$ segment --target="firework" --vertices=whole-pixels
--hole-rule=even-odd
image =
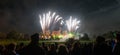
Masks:
[[[57,16],[55,12],[51,13],[50,11],[47,13],[42,14],[44,15],[39,15],[40,20],[40,24],[43,32],[44,34],[47,30],[48,32],[51,25],[52,27],[54,25],[61,20],[62,20],[62,16],[61,18],[58,14]]]
[[[78,21],[75,17],[74,20],[72,16],[71,15],[69,20],[66,20],[66,22],[67,28],[69,32],[76,32],[76,31],[79,27],[80,21]]]

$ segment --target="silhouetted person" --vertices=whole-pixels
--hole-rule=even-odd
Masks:
[[[96,39],[96,44],[94,45],[94,49],[93,54],[96,55],[112,55],[112,48],[105,43],[105,38],[101,36],[98,36]]]
[[[16,55],[16,50],[15,52],[16,46],[16,44],[14,43],[12,43],[8,45],[6,50],[5,55]]]
[[[17,53],[21,53],[23,48],[24,48],[25,44],[24,46],[24,43],[20,43],[20,46],[19,44],[16,50]]]
[[[55,44],[51,44],[49,48],[48,55],[57,55]]]
[[[113,50],[113,55],[120,55],[120,34],[117,34],[116,40],[117,38],[117,43],[114,45]]]
[[[4,46],[0,45],[0,55],[3,55],[4,53]]]
[[[87,45],[86,43],[84,47],[83,45],[82,51],[82,55],[92,55],[93,45],[92,43],[88,43]]]
[[[46,54],[48,51],[48,46],[43,42],[42,41],[42,46],[41,46],[45,51]]]
[[[55,43],[55,47],[57,50],[58,46],[58,43],[56,41]]]
[[[68,55],[68,50],[64,44],[60,44],[57,50],[57,55]]]
[[[82,55],[81,48],[80,47],[80,43],[78,41],[74,43],[71,51],[71,55]]]
[[[19,54],[21,55],[45,55],[44,49],[43,48],[39,46],[39,34],[37,33],[33,34],[31,37],[31,41],[29,45],[23,48],[22,53]]]
[[[25,46],[24,43],[20,43],[19,48],[20,49],[21,49]]]

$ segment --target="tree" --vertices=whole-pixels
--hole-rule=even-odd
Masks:
[[[0,39],[5,39],[6,37],[6,33],[0,32]]]
[[[117,32],[110,31],[108,32],[103,34],[102,36],[103,36],[108,39],[112,39],[116,37],[113,35]]]
[[[90,40],[87,33],[84,33],[82,38],[80,39],[83,40]]]
[[[30,38],[29,34],[24,34],[23,40],[24,39],[25,40],[29,40]]]
[[[18,32],[14,30],[10,31],[7,35],[7,39],[21,39],[24,35],[23,34]]]

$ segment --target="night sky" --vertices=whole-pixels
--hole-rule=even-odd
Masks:
[[[81,20],[81,27],[79,28],[79,32],[83,33],[87,33],[92,35],[95,34],[100,34],[109,31],[120,30],[120,1],[118,0],[0,0],[0,32],[7,32],[14,29],[18,31],[23,33],[27,33],[32,34],[32,33],[41,32],[40,24],[39,23],[39,19],[38,15],[43,13],[44,12],[50,11],[55,12],[61,16],[65,19],[68,19],[69,16],[73,16]]]

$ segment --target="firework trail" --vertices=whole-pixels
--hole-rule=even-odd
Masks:
[[[57,16],[55,12],[51,13],[50,11],[47,13],[42,14],[44,15],[39,15],[40,20],[40,24],[43,32],[44,33],[49,30],[50,27],[54,25],[58,22],[62,20],[62,16],[61,18],[58,14]]]
[[[69,16],[71,17],[67,20],[66,21],[67,28],[69,32],[77,32],[75,31],[79,28],[80,22],[81,21],[78,21],[75,17],[74,20],[72,16]]]

